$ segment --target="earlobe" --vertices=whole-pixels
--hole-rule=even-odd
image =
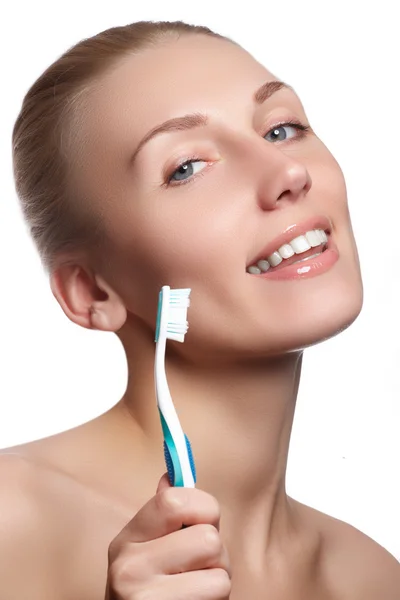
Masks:
[[[77,265],[64,265],[51,274],[50,283],[51,290],[67,317],[73,322],[85,328],[109,331],[116,331],[122,327],[127,317],[127,312],[123,301],[105,281],[100,276],[90,274],[84,269]]]
[[[91,306],[89,308],[88,312],[90,324],[90,328],[107,331],[116,331],[120,329],[126,321],[127,313],[126,309],[121,300],[118,297],[117,302],[102,301],[102,305],[100,307],[98,302]]]

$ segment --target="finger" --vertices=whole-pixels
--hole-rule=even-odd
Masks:
[[[211,524],[219,531],[220,509],[217,500],[209,494],[199,489],[193,488],[186,488],[166,487],[150,499],[136,514],[133,518],[122,530],[114,541],[119,543],[128,542],[140,542],[149,541],[169,534],[182,528],[182,525]]]
[[[219,569],[207,569],[205,570],[195,571],[169,576],[164,578],[156,579],[152,586],[152,597],[167,600],[186,600],[190,598],[194,600],[228,600],[231,592],[232,585],[229,577],[225,570]]]
[[[156,493],[158,493],[162,491],[162,490],[172,486],[170,482],[168,473],[165,473],[161,478],[158,485]],[[182,529],[187,527],[187,525],[183,524]]]
[[[168,474],[166,471],[160,479],[156,492],[157,493],[158,493],[169,487],[172,487],[170,483]]]
[[[178,574],[183,572],[214,568],[222,568],[231,576],[231,568],[228,553],[222,542],[220,535],[213,525],[194,525],[188,529],[177,531],[159,539],[134,545],[132,556],[132,569],[139,569],[137,576],[141,579],[149,579],[156,575],[163,574],[167,575]],[[140,559],[138,562],[138,553],[140,553]]]

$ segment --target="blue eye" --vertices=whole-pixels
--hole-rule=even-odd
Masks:
[[[266,139],[268,135],[276,137],[274,137],[268,141],[274,142],[277,141],[285,141],[286,139],[290,139],[285,131],[286,128],[298,129],[299,128],[297,124],[282,124],[277,126],[276,126],[265,135]],[[295,133],[292,137],[296,137]]]
[[[184,176],[188,175],[190,176],[195,175],[194,170],[192,165],[203,162],[205,163],[208,162],[195,157],[192,157],[180,165],[171,175],[168,179],[168,183],[173,180],[173,175],[178,175],[178,177],[182,177],[182,179],[176,179],[173,181],[187,181]]]
[[[311,128],[309,125],[304,125],[298,121],[292,120],[292,121],[280,123],[276,125],[265,134],[266,140],[268,135],[273,137],[267,141],[274,143],[289,140],[293,138],[302,139]],[[174,181],[174,185],[180,185],[191,182],[195,173],[192,166],[196,163],[206,163],[208,162],[195,156],[189,158],[175,168],[175,170],[167,177],[166,184],[168,186]],[[289,137],[284,130],[288,127],[297,130],[297,134]],[[177,175],[178,179],[174,179],[175,175]]]

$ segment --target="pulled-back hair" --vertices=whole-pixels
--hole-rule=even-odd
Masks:
[[[203,26],[192,25],[181,21],[170,22],[140,21],[124,26],[110,28],[73,46],[47,68],[26,93],[13,130],[12,145],[15,184],[23,215],[45,271],[50,274],[61,265],[73,262],[79,253],[101,246],[105,236],[100,213],[94,214],[90,209],[90,203],[74,188],[68,175],[71,166],[68,152],[70,140],[74,138],[74,128],[82,117],[79,113],[81,101],[97,80],[116,64],[119,59],[184,34],[202,34],[236,42]]]

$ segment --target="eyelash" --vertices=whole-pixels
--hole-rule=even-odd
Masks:
[[[199,176],[203,175],[204,169],[198,173],[190,177],[186,180],[171,183],[171,179],[175,172],[184,166],[192,162],[200,161],[204,160],[196,156],[191,156],[184,161],[178,164],[166,177],[164,184],[167,187],[175,187],[191,183]],[[296,137],[287,141],[303,139],[311,129],[310,125],[306,125],[295,119],[291,120],[278,123],[269,128],[265,135],[266,135],[275,129],[285,126],[292,126],[300,132]]]

